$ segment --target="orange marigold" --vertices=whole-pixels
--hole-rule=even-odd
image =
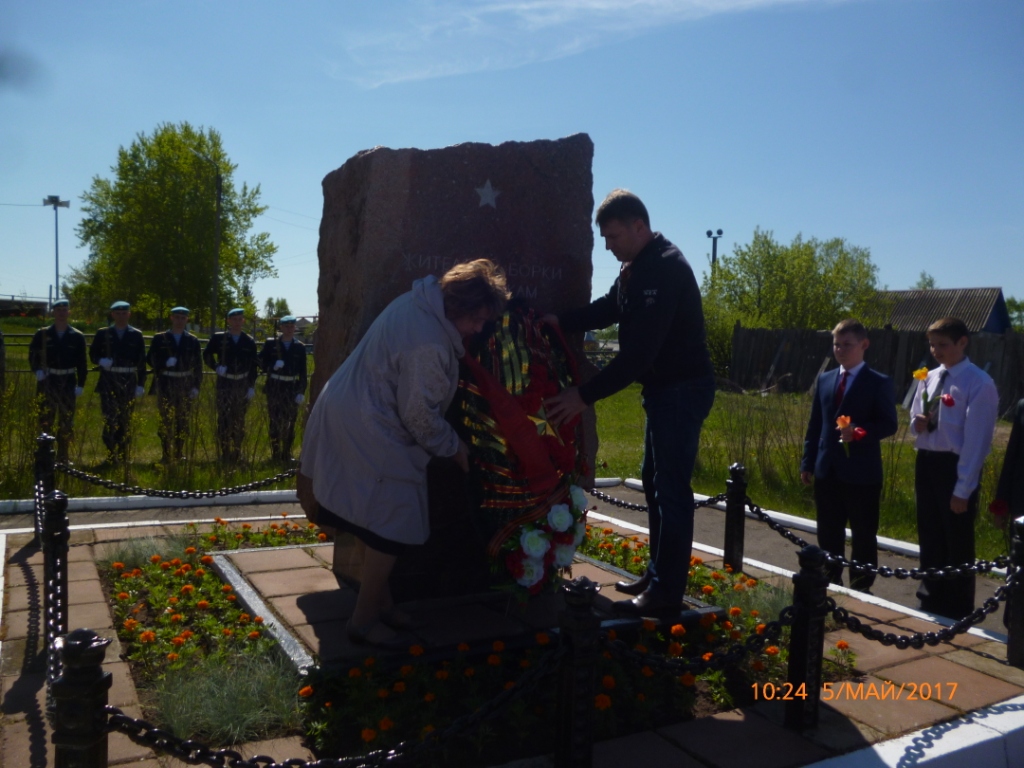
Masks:
[[[642,623],[642,627],[645,631],[652,632],[655,630],[657,625],[656,622],[650,619],[643,619]]]
[[[766,625],[762,623],[756,625],[755,630],[756,634],[763,634],[766,628]]]
[[[670,632],[672,636],[676,637],[680,637],[686,634],[686,628],[681,624],[676,624],[671,627]]]
[[[314,691],[312,686],[307,685],[303,687],[298,691],[298,695],[303,698],[308,698],[313,695]]]
[[[142,643],[147,643],[156,641],[156,636],[155,632],[151,631],[143,631],[139,636],[139,641]]]
[[[595,708],[602,711],[611,707],[612,703],[611,698],[605,694],[597,694],[595,697]]]
[[[362,676],[362,670],[358,667],[354,667],[349,670],[348,675],[351,678],[358,678]]]
[[[423,655],[425,649],[420,645],[413,645],[408,649],[411,656],[417,657]]]
[[[742,609],[736,606],[734,606],[729,609],[729,615],[733,617],[738,617],[743,613]]]
[[[701,590],[703,594],[712,594],[714,591],[714,587],[710,585],[704,585]]]
[[[364,728],[361,732],[361,739],[365,742],[369,743],[376,739],[377,733],[374,729],[368,728]]]
[[[492,654],[488,656],[487,661],[488,665],[495,666],[499,666],[502,664],[501,657],[497,654]]]
[[[848,642],[844,640],[839,640],[836,644],[836,648],[841,651],[848,650],[850,646]]]
[[[641,673],[646,677],[652,677],[654,674],[653,670],[648,666],[644,665],[641,669]]]
[[[324,542],[327,541],[328,537],[326,533],[322,532],[321,532],[317,534],[317,538],[320,542]]]
[[[390,693],[387,689],[383,688],[379,688],[377,692],[377,697],[381,699],[385,699],[389,697]]]
[[[764,649],[765,653],[771,656],[779,655],[780,649],[776,646],[772,645],[767,647]]]
[[[221,591],[224,593],[229,593],[233,591],[233,587],[231,585],[225,584],[221,586]]]
[[[111,568],[116,571],[122,571],[125,567],[124,563],[120,562],[115,562],[111,564]]]
[[[469,667],[464,670],[464,676],[467,677],[471,677],[475,676],[475,670],[473,667]]]
[[[535,639],[538,645],[544,646],[550,644],[550,637],[547,633],[543,632],[539,632],[535,635]],[[609,632],[609,639],[615,639],[611,637],[611,632]]]
[[[234,631],[233,629],[229,628],[223,628],[222,630],[222,634],[226,636],[232,636]]]
[[[430,702],[434,701],[436,697],[434,693],[430,692],[428,692],[423,696],[424,701],[429,703]]]
[[[682,654],[683,648],[681,644],[676,642],[670,642],[668,645],[668,651],[669,655],[674,656],[678,656]]]
[[[248,633],[247,637],[250,639],[258,639],[261,635],[259,631],[257,630],[253,630]]]
[[[457,649],[460,652],[465,652],[469,651],[469,646],[466,642],[462,642],[458,644]]]
[[[179,656],[176,652],[171,652],[166,655],[167,660],[172,662],[178,660]]]
[[[260,624],[264,622],[264,618],[258,615],[253,617],[253,622],[257,624]]]
[[[381,731],[386,731],[391,729],[394,725],[393,721],[386,716],[379,721],[379,727]]]
[[[196,548],[190,546],[185,549],[184,552],[187,555],[193,554],[196,552]]]
[[[173,623],[180,623],[184,618],[182,614],[175,613],[170,616],[170,621]]]
[[[211,565],[214,561],[213,557],[209,555],[204,555],[200,560],[200,562],[206,565]]]
[[[130,595],[125,592],[121,592],[117,594],[117,599],[121,601],[125,601],[129,599]]]
[[[679,682],[683,685],[689,687],[693,686],[695,683],[695,678],[693,674],[689,672],[685,672],[682,676],[679,677]]]
[[[200,600],[196,603],[196,607],[201,610],[209,609],[210,603],[206,600]]]
[[[492,650],[499,653],[505,650],[505,643],[500,640],[495,640],[492,644]]]
[[[393,686],[392,691],[399,693],[405,692],[406,688],[406,683],[402,681],[396,681]]]
[[[186,641],[186,639],[180,636],[173,637],[170,642],[173,646],[179,647],[183,645]]]
[[[151,555],[150,560],[153,563],[157,563],[161,562],[162,558],[159,554],[158,554]]]
[[[610,675],[603,676],[601,681],[602,687],[609,690],[613,690],[616,686],[616,682],[614,676]]]
[[[701,658],[705,661],[710,661],[713,657],[713,653],[711,652],[706,652]]]
[[[448,678],[449,674],[448,670],[439,670],[435,672],[435,678],[439,680],[444,680]]]
[[[133,631],[137,627],[139,622],[134,619],[129,618],[124,621],[123,626],[127,631]]]

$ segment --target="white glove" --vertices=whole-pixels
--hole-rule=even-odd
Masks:
[[[197,398],[199,394],[199,390],[196,388],[192,388],[189,393],[189,397],[193,400]]]
[[[254,388],[251,387],[247,390],[246,395],[246,400],[250,400],[255,396],[255,392]]]
[[[173,356],[166,359],[166,367],[172,367],[176,366],[177,361],[176,357]]]
[[[113,363],[113,359],[108,357],[104,357],[99,360],[99,366],[107,370],[108,370],[112,367]]]
[[[83,387],[77,386],[76,386],[74,391],[75,395],[76,398],[80,397],[83,393],[84,391]]]
[[[277,360],[274,365],[272,369],[276,371],[282,369],[284,366],[284,361],[282,360]]]
[[[221,365],[216,367],[216,374],[219,376],[225,376],[227,372],[227,366]]]
[[[35,371],[35,375],[38,382],[43,381],[47,375],[45,371],[40,369]]]
[[[144,386],[136,386],[134,396],[136,398],[142,397],[145,392]]]
[[[296,394],[294,402],[297,404],[301,404],[303,403],[305,398],[303,394]]]

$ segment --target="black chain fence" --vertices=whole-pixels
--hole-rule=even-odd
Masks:
[[[250,492],[279,483],[296,475],[299,469],[293,468],[272,476],[245,484],[214,489],[195,491],[188,490],[178,491],[145,488],[140,486],[120,483],[76,469],[68,463],[58,462],[54,467],[67,475],[104,488],[128,495],[140,495],[150,497],[174,499],[189,499],[221,497]]]

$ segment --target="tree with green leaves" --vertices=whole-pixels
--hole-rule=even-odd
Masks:
[[[733,328],[738,320],[743,326],[779,329],[831,329],[841,318],[869,313],[877,303],[877,267],[871,260],[869,249],[853,245],[841,238],[804,240],[799,234],[788,246],[776,241],[772,232],[755,229],[752,241],[745,245],[735,245],[732,254],[721,256],[711,272],[705,274],[702,290],[709,345],[717,371],[725,375],[729,364]]]
[[[274,320],[292,314],[286,299],[282,297],[278,298],[268,297],[265,302],[263,315],[267,319]]]
[[[228,308],[242,305],[249,313],[256,310],[251,288],[256,279],[277,276],[271,260],[277,249],[266,233],[250,233],[256,218],[266,209],[259,204],[260,188],[234,182],[235,165],[230,162],[217,130],[196,128],[186,122],[161,124],[149,135],[141,132],[129,147],[119,148],[112,179],[94,177],[90,189],[82,195],[84,218],[76,229],[80,242],[91,251],[85,263],[70,274],[69,291],[77,306],[94,314],[102,314],[114,298],[132,302],[134,314],[154,319],[161,318],[175,305],[189,305],[195,322],[208,324],[214,289],[221,319]],[[219,242],[215,242],[217,230],[217,174],[222,182],[222,210]],[[215,252],[219,258],[219,280],[215,280]]]
[[[933,290],[938,287],[934,277],[925,271],[922,271],[917,282],[913,287],[916,290]]]
[[[1005,301],[1010,318],[1013,330],[1019,333],[1024,333],[1024,300],[1016,298],[1012,297],[1006,297]]]

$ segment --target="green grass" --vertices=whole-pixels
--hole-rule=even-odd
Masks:
[[[799,466],[810,403],[809,395],[773,394],[766,396],[718,392],[711,414],[704,425],[693,485],[696,492],[710,495],[725,492],[729,466],[737,461],[747,467],[748,495],[759,506],[814,519],[815,513],[811,488],[799,483]],[[596,405],[600,440],[597,458],[597,476],[640,477],[644,421],[639,385],[634,385]],[[879,535],[914,542],[918,541],[913,487],[915,454],[906,410],[899,409],[900,427],[896,435],[883,441],[884,482]],[[975,528],[978,557],[989,558],[1009,551],[1005,533],[993,525],[986,509],[994,494],[1009,429],[1002,423],[997,428],[993,449],[982,470],[980,510]]]

